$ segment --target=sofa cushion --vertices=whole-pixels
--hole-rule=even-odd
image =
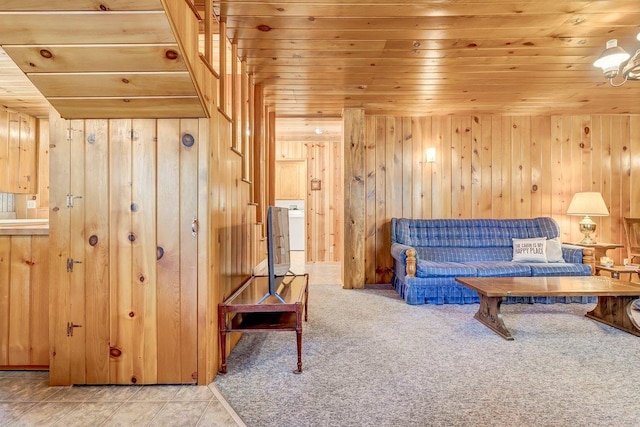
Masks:
[[[540,262],[547,263],[546,248],[546,238],[542,237],[543,238],[531,238],[523,239],[513,238],[513,262]]]
[[[559,238],[554,238],[552,239],[547,239],[546,244],[546,250],[547,262],[552,263],[565,263],[563,256],[562,249],[562,245]]]
[[[516,263],[509,261],[497,261],[493,262],[468,262],[463,264],[475,268],[477,272],[477,277],[514,277],[531,276],[531,270],[528,264],[520,263]]]
[[[525,264],[530,267],[531,272],[531,276],[535,277],[554,276],[587,276],[591,275],[591,267],[586,264],[562,263],[548,263],[544,264],[540,263]]]
[[[560,235],[559,227],[556,221],[548,216],[529,219],[416,219],[400,218],[392,220],[392,241],[416,247],[422,246],[429,247],[463,247],[472,248],[495,247],[512,247],[512,238],[528,238],[539,237],[554,238]]]
[[[457,247],[415,247],[421,259],[440,262],[445,261],[459,262],[476,261],[511,261],[512,257],[512,247],[477,247],[473,248]]]
[[[455,262],[438,262],[419,260],[418,259],[416,275],[418,277],[459,277],[461,276],[472,277],[476,276],[476,269],[471,266]]]

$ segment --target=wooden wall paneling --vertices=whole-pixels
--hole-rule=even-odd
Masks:
[[[365,183],[364,217],[365,229],[366,276],[382,282],[389,261],[390,231],[384,227],[404,203],[397,191],[406,189],[408,176],[413,176],[410,183],[412,192],[427,191],[423,166],[414,157],[426,146],[423,141],[418,149],[418,141],[428,132],[438,151],[437,161],[432,165],[431,188],[427,193],[432,201],[429,218],[445,218],[455,216],[501,218],[551,216],[560,223],[562,241],[577,242],[582,238],[577,225],[581,218],[565,215],[575,191],[601,191],[611,210],[611,216],[599,218],[599,241],[625,242],[620,219],[634,210],[633,193],[639,179],[634,174],[638,161],[635,153],[640,135],[640,126],[635,116],[577,116],[506,116],[456,117],[448,116],[428,117],[432,124],[429,131],[416,131],[417,123],[424,118],[414,118],[410,136],[405,129],[397,136],[398,123],[404,123],[405,118],[390,116],[366,116]],[[411,204],[411,215],[424,215],[426,209],[418,207],[415,197]],[[624,250],[610,251],[618,263],[624,255]],[[375,169],[372,173],[369,146],[375,154]],[[370,224],[376,218],[376,235],[371,237]],[[369,262],[375,244],[375,265]],[[375,216],[369,211],[375,197]],[[423,179],[418,185],[414,182],[420,175]],[[350,215],[349,208],[345,204],[345,214]],[[407,156],[413,157],[410,163],[405,162]],[[410,171],[399,170],[407,167],[414,169]],[[412,145],[411,154],[407,149],[408,144]],[[403,166],[396,166],[399,158]]]
[[[19,166],[20,173],[18,185],[22,193],[35,193],[37,190],[37,154],[36,131],[36,121],[35,117],[29,116],[24,114],[20,114],[20,143]]]
[[[422,175],[422,179],[420,217],[423,218],[430,218],[433,214],[433,196],[432,192],[433,186],[433,175],[435,163],[426,163],[426,151],[428,148],[432,148],[436,149],[436,163],[441,154],[436,147],[432,137],[432,117],[420,117],[419,122],[420,133],[422,140],[422,149],[420,155],[423,162]]]
[[[421,218],[423,214],[422,211],[422,202],[424,195],[423,191],[424,179],[424,171],[427,165],[425,158],[425,149],[423,148],[424,140],[422,133],[421,118],[408,118],[410,121],[410,128],[408,131],[412,138],[412,149],[408,158],[410,162],[413,173],[413,178],[409,183],[412,195],[410,212],[411,211],[412,218]]]
[[[511,142],[510,159],[511,169],[511,193],[510,191],[511,210],[511,218],[523,218],[522,205],[524,199],[522,195],[523,172],[521,147],[523,142],[523,134],[524,130],[522,126],[522,118],[517,116],[515,117],[510,117],[511,125],[511,134],[509,138]]]
[[[491,143],[492,133],[492,119],[488,116],[478,116],[478,127],[474,133],[474,138],[478,139],[475,149],[479,150],[480,161],[478,175],[479,177],[480,195],[478,202],[478,214],[480,218],[492,218],[492,191],[493,187],[492,178],[494,167],[492,162],[493,158],[493,147]]]
[[[482,124],[478,116],[472,116],[470,124],[470,135],[471,139],[470,146],[470,179],[469,183],[470,207],[472,217],[481,218],[481,208],[480,203],[482,192],[482,149],[481,144],[482,128]]]
[[[387,153],[386,163],[390,173],[387,178],[391,180],[386,186],[387,198],[386,196],[388,212],[392,215],[387,217],[403,217],[404,213],[403,204],[403,190],[402,186],[403,180],[403,137],[402,132],[403,130],[401,117],[389,117],[387,120]],[[390,231],[390,224],[387,220],[386,228]]]
[[[628,198],[630,204],[629,209],[629,217],[636,217],[640,216],[640,203],[638,203],[638,194],[640,194],[640,172],[640,116],[632,116],[630,120],[630,140],[629,149],[631,158],[629,171],[630,177],[629,193],[623,196]],[[629,244],[625,241],[625,245]]]
[[[257,219],[259,223],[263,223],[263,215],[265,214],[266,204],[265,200],[266,192],[264,189],[266,182],[264,175],[265,167],[264,168],[265,155],[264,132],[264,106],[263,102],[264,88],[262,84],[255,84],[252,92],[253,100],[252,106],[253,112],[251,117],[252,121],[251,137],[252,151],[252,201],[258,204]],[[252,81],[254,80],[252,75]]]
[[[9,180],[9,114],[8,110],[4,108],[0,108],[0,191],[6,192],[10,190],[8,178]]]
[[[7,179],[9,192],[17,193],[21,193],[23,192],[20,187],[20,143],[20,114],[9,110],[8,117],[8,160],[7,169],[8,177]]]
[[[364,228],[364,202],[365,198],[364,175],[364,147],[365,115],[363,109],[345,109],[343,113],[344,123],[345,160],[344,174],[344,188],[345,218],[344,245],[345,255],[343,259],[342,272],[343,287],[348,289],[364,287],[364,241],[365,237]]]
[[[343,227],[343,207],[344,203],[343,192],[343,175],[342,171],[343,161],[342,162],[344,149],[342,141],[338,141],[331,145],[332,151],[331,157],[332,161],[331,187],[332,203],[332,228],[331,233],[333,237],[332,247],[334,248],[333,255],[330,261],[338,262],[342,259],[343,249],[342,239]]]
[[[581,136],[580,121],[577,116],[565,117],[564,131],[568,145],[566,155],[562,154],[564,159],[566,156],[567,172],[567,191],[568,199],[566,207],[563,211],[564,215],[568,207],[573,196],[576,192],[585,191],[582,187],[582,168],[581,161],[582,151],[580,147],[581,141]],[[579,217],[571,217],[571,226],[572,230],[578,230],[577,222],[582,219]],[[583,237],[578,233],[577,240],[571,241],[578,241]]]
[[[197,119],[183,119],[180,123],[180,129],[181,135],[190,134],[195,137],[195,144],[191,147],[180,145],[180,243],[180,283],[181,361],[181,375],[180,382],[184,383],[195,382],[197,378],[197,344],[198,272],[198,224],[206,219],[198,217],[198,150],[204,136],[199,134],[199,123]],[[195,227],[196,233],[192,234],[192,227]]]
[[[502,146],[504,142],[502,136],[502,121],[500,117],[494,116],[490,116],[491,126],[491,134],[489,142],[491,149],[491,218],[504,218],[503,205],[502,201],[504,196],[503,191],[503,170],[502,165],[503,161],[502,152]]]
[[[199,226],[198,249],[197,326],[197,381],[199,385],[209,384],[215,376],[218,370],[219,351],[217,307],[220,300],[218,282],[210,270],[217,258],[217,250],[215,230],[211,225],[211,220],[217,207],[216,200],[212,193],[211,178],[213,174],[211,167],[213,158],[212,129],[214,125],[211,119],[200,119],[198,133],[199,137],[198,152],[198,210]],[[252,242],[257,241],[252,238]]]
[[[134,377],[141,378],[141,373],[134,370],[135,358],[142,356],[136,353],[135,342],[140,339],[135,322],[142,322],[143,318],[136,319],[136,314],[133,310],[133,292],[132,273],[133,249],[131,240],[135,237],[132,231],[131,213],[132,191],[131,183],[132,179],[131,119],[109,120],[109,152],[110,166],[109,183],[110,205],[110,251],[109,258],[111,285],[110,307],[111,339],[112,354],[119,354],[110,359],[110,384],[131,384]]]
[[[520,178],[521,179],[519,193],[519,217],[524,218],[528,218],[532,217],[532,213],[531,169],[532,161],[531,157],[532,153],[531,126],[530,117],[525,116],[518,117],[520,133],[520,149],[519,147],[520,157],[519,168],[521,169]]]
[[[398,164],[401,179],[395,183],[394,187],[398,187],[399,191],[398,197],[396,201],[401,205],[402,211],[402,217],[412,218],[413,214],[412,210],[413,204],[413,188],[412,181],[415,179],[412,159],[414,142],[412,134],[411,123],[411,118],[407,117],[402,117],[397,120],[397,129],[399,141],[400,157]]]
[[[616,160],[614,156],[614,143],[613,139],[618,137],[619,132],[618,125],[613,116],[609,115],[604,117],[602,130],[603,134],[603,141],[600,166],[601,174],[601,181],[600,186],[595,188],[596,191],[600,191],[611,215],[611,196],[614,190],[613,184],[614,178],[614,173],[613,171],[616,166]],[[606,231],[609,227],[609,223],[606,218],[600,218],[594,217],[597,227],[595,237],[597,241],[607,242],[610,231]],[[578,232],[578,221],[582,218],[576,217],[572,217],[572,227],[578,240],[583,236]]]
[[[609,208],[609,216],[600,218],[600,226],[602,229],[601,239],[597,234],[597,240],[603,242],[620,242],[623,234],[621,221],[618,219],[622,217],[621,200],[621,190],[623,186],[623,157],[624,153],[623,146],[629,141],[628,126],[628,117],[624,116],[613,116],[613,122],[611,142],[611,186],[609,194],[609,198],[605,200]],[[616,250],[616,254],[620,251]]]
[[[317,240],[316,252],[318,261],[326,261],[330,259],[331,235],[328,231],[330,228],[330,222],[329,207],[330,205],[328,184],[330,183],[328,171],[329,157],[330,152],[327,143],[316,143],[316,161],[316,177],[320,179],[323,185],[321,191],[315,191],[318,201],[312,221],[314,221],[317,232],[311,236],[307,236],[307,241],[313,241]],[[363,170],[362,183],[365,184],[364,171],[364,140],[363,142]],[[305,189],[310,186],[310,182],[306,181],[303,183]],[[364,203],[367,198],[363,198],[362,202]],[[302,163],[304,168],[305,162]]]
[[[31,236],[11,236],[10,266],[10,288],[9,293],[10,297],[9,314],[9,338],[8,359],[9,365],[30,365],[30,329],[29,318],[24,315],[30,312],[30,275],[31,249]]]
[[[377,167],[376,160],[376,122],[375,118],[369,117],[365,117],[365,151],[364,155],[365,169],[365,234],[366,238],[364,247],[365,255],[365,283],[375,283],[377,279],[375,274],[376,270],[376,237],[377,233],[376,212],[377,201],[376,196]]]
[[[614,217],[614,221],[617,231],[611,241],[625,244],[625,234],[623,222],[618,219],[628,215],[630,210],[629,193],[630,185],[630,173],[631,175],[630,165],[631,161],[629,147],[631,140],[631,116],[625,116],[623,122],[621,142],[621,148],[620,159],[621,165],[619,171],[621,181],[620,190],[617,196],[619,199],[620,213],[618,217]],[[627,253],[625,248],[616,249],[618,259],[623,259]]]
[[[110,287],[109,264],[109,163],[108,120],[87,120],[85,124],[84,153],[85,161],[84,188],[83,199],[79,199],[84,210],[84,234],[83,245],[84,255],[83,259],[85,288],[85,322],[83,326],[86,334],[86,384],[109,384],[110,334]]]
[[[569,242],[569,230],[568,219],[563,213],[565,202],[563,198],[562,187],[562,173],[562,119],[558,116],[550,116],[550,137],[549,156],[551,169],[548,181],[550,189],[551,199],[551,207],[550,211],[551,215],[560,224],[561,240]]]
[[[157,316],[157,294],[156,289],[157,275],[156,264],[157,254],[156,231],[156,121],[151,119],[132,120],[131,131],[132,161],[131,202],[130,206],[131,230],[136,239],[132,242],[132,269],[129,281],[132,291],[131,309],[133,314],[135,338],[132,342],[135,355],[133,366],[133,373],[136,383],[157,384],[157,337],[158,333]]]
[[[501,191],[503,208],[502,212],[503,218],[511,218],[515,217],[512,202],[512,190],[513,180],[512,171],[513,167],[512,138],[512,117],[503,117],[501,123],[503,140],[501,144],[502,150],[502,158],[501,162],[502,166],[502,187]]]
[[[463,166],[462,162],[464,155],[463,138],[464,126],[462,117],[452,117],[451,140],[451,154],[449,168],[451,179],[450,194],[451,192],[451,218],[464,218],[464,194],[462,194],[462,176]]]
[[[472,146],[471,117],[465,115],[460,124],[461,160],[460,158],[461,170],[461,183],[459,191],[461,196],[462,217],[469,217],[472,215],[471,200],[471,179],[472,157]]]
[[[49,294],[49,261],[48,257],[49,249],[49,236],[31,236],[30,285],[30,308],[29,317],[30,331],[29,364],[32,366],[40,366],[44,367],[49,365],[49,351],[48,347],[49,339],[49,318],[48,314]]]
[[[83,120],[71,120],[70,125],[70,136],[69,169],[70,180],[69,193],[74,196],[73,207],[69,207],[70,215],[70,225],[69,256],[73,261],[73,271],[70,275],[70,317],[68,321],[82,326],[73,329],[72,344],[70,357],[71,369],[70,380],[72,384],[85,384],[87,367],[86,352],[86,292],[87,284],[85,280],[85,209],[86,203],[85,194],[85,173],[92,173],[84,170],[90,166],[85,164],[85,132]]]
[[[371,273],[377,280],[380,276],[381,272],[391,265],[383,260],[388,257],[386,253],[391,244],[390,223],[390,217],[388,211],[388,205],[392,202],[387,187],[391,186],[392,170],[388,167],[387,158],[387,150],[392,143],[388,143],[388,127],[394,124],[386,117],[382,116],[380,117],[375,117],[375,128],[376,142],[375,146],[376,158],[375,192],[376,206],[375,212],[376,218],[376,250],[375,255],[376,263],[376,267]],[[347,221],[346,210],[345,211],[345,222]],[[344,171],[346,177],[347,172],[346,167]],[[347,253],[346,245],[343,250]]]
[[[222,224],[227,225],[223,227],[222,251],[221,255],[222,265],[222,272],[224,281],[225,297],[229,296],[235,289],[232,276],[233,272],[232,248],[233,228],[232,215],[233,203],[232,199],[236,193],[233,190],[233,172],[230,159],[232,153],[226,146],[221,149],[222,177],[222,186],[228,190],[224,194],[222,211],[223,211]],[[231,131],[229,122],[223,117],[220,120],[220,141],[226,141],[231,142]]]
[[[10,283],[11,237],[9,236],[1,236],[0,239],[0,366],[9,365],[9,342],[10,308],[9,304],[10,298]]]
[[[535,170],[532,174],[532,190],[536,193],[539,200],[537,210],[539,216],[547,215],[552,216],[552,209],[551,202],[552,198],[551,185],[552,168],[551,153],[551,124],[549,115],[542,117],[532,117],[532,140],[535,144],[535,156],[532,153],[532,160],[535,157]]]
[[[50,184],[49,239],[50,243],[49,258],[49,280],[50,288],[49,319],[49,355],[50,359],[49,380],[51,386],[70,384],[70,358],[71,345],[66,332],[67,324],[70,320],[69,296],[70,290],[70,275],[67,271],[67,260],[70,256],[69,249],[70,209],[66,208],[66,196],[70,190],[70,127],[69,121],[61,119],[56,110],[50,108],[49,118],[50,124]]]
[[[180,145],[180,120],[158,120],[157,161],[157,242],[159,254],[163,254],[157,261],[157,296],[158,324],[158,330],[163,332],[158,334],[158,383],[179,383],[181,376],[180,340],[181,336],[180,312],[180,238],[181,234],[180,219]]]
[[[442,148],[443,156],[443,161],[440,168],[441,196],[439,201],[441,210],[441,218],[452,218],[453,214],[452,205],[453,198],[452,161],[452,151],[451,147],[453,146],[452,137],[454,129],[453,119],[450,117],[440,117],[441,123],[438,129],[439,133],[438,137]]]
[[[49,195],[49,123],[48,119],[38,119],[37,122],[38,159],[37,186],[37,204],[38,208],[46,213],[48,219]],[[42,216],[38,215],[38,219]]]

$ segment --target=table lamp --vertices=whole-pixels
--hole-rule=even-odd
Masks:
[[[594,216],[608,216],[609,212],[602,196],[600,192],[577,192],[573,197],[567,211],[567,215],[578,216],[585,216],[579,223],[580,231],[585,237],[578,243],[583,244],[594,244],[597,242],[590,236],[596,229],[596,223],[589,217]]]

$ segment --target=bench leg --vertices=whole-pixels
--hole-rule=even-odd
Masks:
[[[598,302],[596,306],[592,311],[588,312],[585,316],[592,319],[632,334],[640,337],[640,327],[631,314],[631,306],[634,300],[638,299],[638,296],[598,296]]]
[[[490,297],[480,294],[480,307],[474,317],[476,319],[507,340],[514,340],[504,323],[500,312],[500,308],[502,301],[502,297]]]

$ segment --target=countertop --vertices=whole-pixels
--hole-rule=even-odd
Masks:
[[[49,223],[48,219],[13,219],[11,220],[0,220],[0,236],[13,235],[49,235]]]

